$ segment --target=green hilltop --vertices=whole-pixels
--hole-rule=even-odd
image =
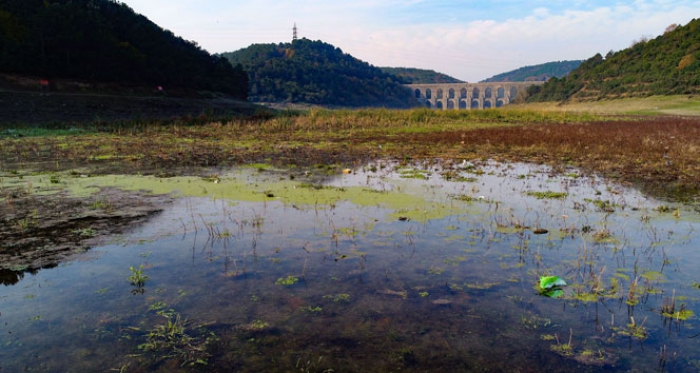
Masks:
[[[643,97],[656,95],[699,94],[700,90],[700,20],[693,20],[684,26],[670,25],[663,34],[651,40],[641,39],[628,48],[617,52],[609,51],[605,57],[598,54],[585,61],[567,76],[562,78],[552,78],[540,87],[532,87],[529,91],[531,101],[564,101],[568,100],[579,101],[633,97]]]
[[[301,38],[288,43],[270,44],[255,44],[241,50],[222,54],[233,64],[241,64],[250,77],[249,97],[252,102],[300,103],[346,107],[378,107],[407,108],[417,105],[409,89],[403,86],[403,80],[378,68],[344,53],[341,49],[327,43]]]
[[[448,75],[431,70],[414,68],[400,67],[380,67],[383,72],[397,76],[405,84],[430,84],[453,83],[464,83],[464,82]]]
[[[526,66],[512,71],[496,75],[490,78],[484,80],[481,82],[505,82],[546,81],[553,77],[561,78],[567,75],[573,70],[579,66],[584,61],[578,60],[571,61],[558,61],[530,66]]]
[[[0,73],[33,76],[49,79],[59,78],[111,83],[124,87],[141,86],[159,86],[189,94],[205,91],[225,93],[239,99],[246,99],[248,79],[242,68],[233,66],[223,57],[210,54],[198,46],[196,42],[184,40],[136,13],[124,3],[111,0],[1,0],[0,5]]]

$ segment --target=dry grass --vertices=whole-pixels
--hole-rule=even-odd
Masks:
[[[561,112],[561,111],[619,115],[663,115],[696,116],[700,115],[700,101],[697,96],[677,95],[673,96],[653,96],[642,98],[626,98],[622,99],[580,102],[568,102],[564,104],[553,102],[530,104],[520,106],[514,104],[509,107],[517,110],[523,107],[531,109],[550,112]]]
[[[350,166],[376,157],[470,159],[475,158],[546,163],[559,167],[570,165],[627,182],[639,183],[649,188],[695,193],[700,182],[700,118],[662,117],[627,118],[598,117],[587,114],[510,109],[461,112],[368,110],[348,111],[313,110],[306,113],[287,113],[271,119],[218,122],[195,126],[183,124],[151,125],[103,129],[97,133],[0,139],[0,167],[4,170],[32,168],[39,164],[64,169],[87,165],[100,168],[101,172],[179,172],[183,167],[224,166],[251,163],[266,163],[303,166],[334,163]]]

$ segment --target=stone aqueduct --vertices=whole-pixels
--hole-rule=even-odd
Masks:
[[[413,84],[405,85],[412,90],[414,97],[426,107],[444,110],[450,110],[457,109],[461,110],[482,109],[500,107],[508,104],[516,98],[519,92],[524,91],[530,86],[543,84],[543,82],[535,81],[533,82],[504,82],[482,83],[460,83],[438,84]]]

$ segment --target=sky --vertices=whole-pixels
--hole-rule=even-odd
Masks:
[[[410,67],[434,70],[468,82],[475,82],[522,67],[555,61],[588,59],[598,53],[604,56],[609,51],[619,51],[644,38],[651,39],[661,35],[670,24],[684,25],[700,14],[700,0],[637,0],[627,1],[605,0],[538,0],[526,1],[504,0],[240,0],[119,0],[158,25],[187,40],[195,41],[210,53],[232,52],[256,43],[291,42],[295,23],[299,37],[326,42],[357,58],[376,66]]]

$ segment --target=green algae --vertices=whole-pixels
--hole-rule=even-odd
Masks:
[[[585,292],[581,293],[575,293],[573,297],[577,300],[584,302],[584,303],[597,302],[600,297],[598,294],[589,292]]]
[[[159,195],[169,195],[185,197],[204,197],[242,202],[256,202],[260,203],[279,202],[301,209],[327,209],[345,201],[359,206],[374,207],[385,210],[387,220],[408,220],[422,222],[455,214],[467,212],[464,206],[455,206],[432,200],[418,190],[405,186],[398,187],[396,191],[379,191],[362,186],[335,187],[319,184],[312,184],[292,180],[283,172],[260,172],[259,168],[247,167],[213,177],[188,176],[168,177],[159,177],[152,175],[110,175],[90,176],[76,172],[56,174],[54,178],[61,181],[53,184],[48,174],[7,178],[3,179],[5,185],[30,190],[33,194],[49,195],[65,192],[74,197],[89,197],[99,193],[102,188],[115,188],[127,191],[135,191]]]
[[[664,276],[662,273],[655,271],[648,271],[641,274],[641,277],[650,281],[659,281],[663,280]]]
[[[693,317],[694,316],[694,312],[690,310],[686,309],[682,309],[674,312],[662,312],[662,316],[666,317],[666,318],[678,320],[683,321],[687,320]]]

